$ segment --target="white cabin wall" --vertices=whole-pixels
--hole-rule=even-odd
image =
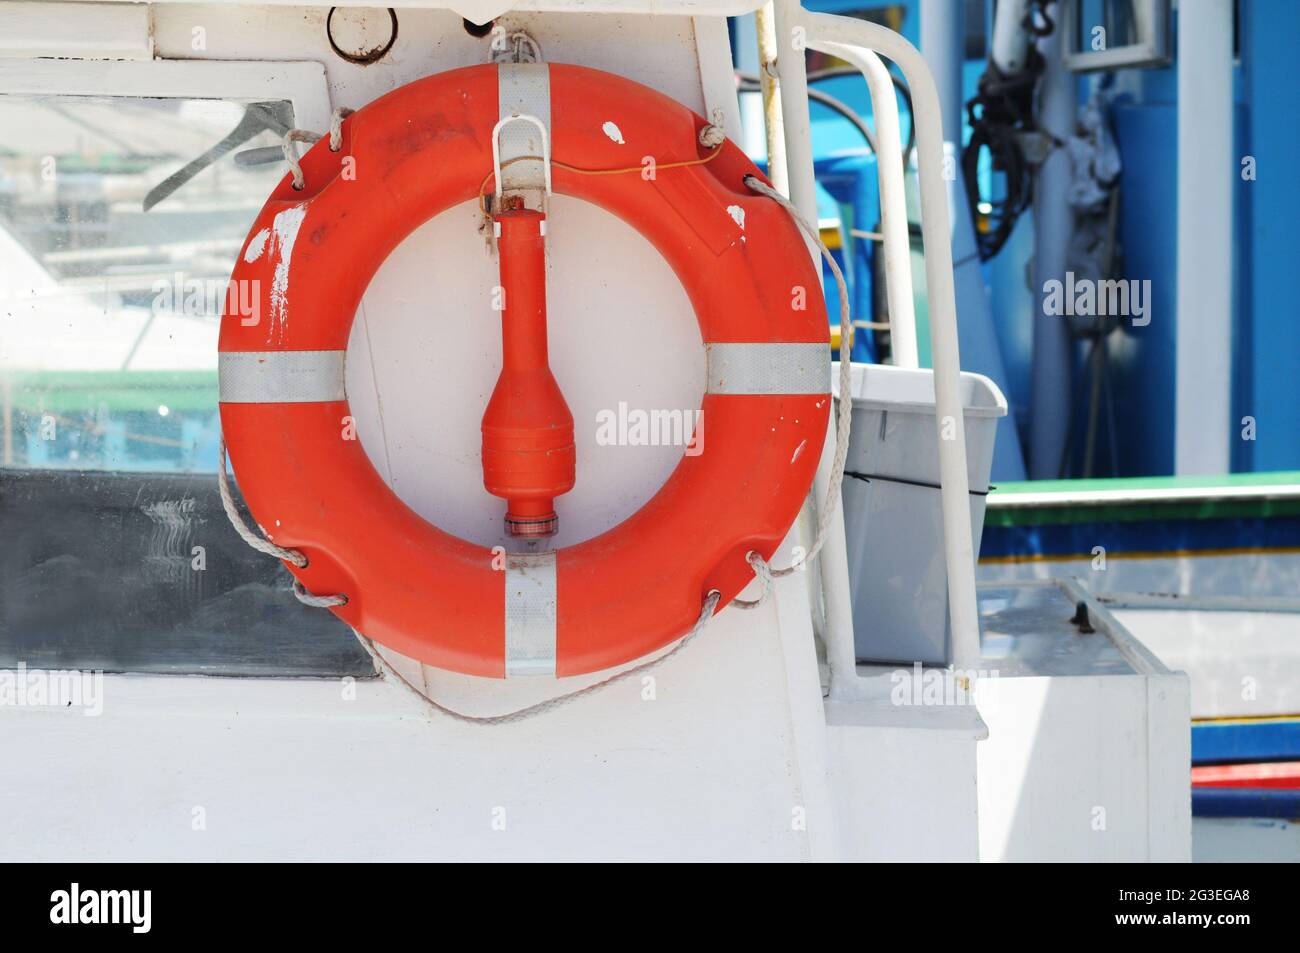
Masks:
[[[462,18],[451,11],[424,9],[398,10],[399,32],[392,50],[376,64],[361,67],[344,61],[329,48],[325,25],[329,7],[273,7],[185,4],[154,4],[155,53],[159,58],[314,60],[325,64],[336,105],[358,108],[383,93],[432,73],[488,61],[488,39],[470,36],[464,29]],[[622,75],[654,87],[701,113],[704,108],[691,18],[682,16],[626,16],[559,13],[508,13],[496,21],[508,30],[524,29],[538,41],[548,62],[572,62]],[[194,28],[203,28],[206,49],[193,49]],[[386,10],[373,9],[372,16],[387,19]]]

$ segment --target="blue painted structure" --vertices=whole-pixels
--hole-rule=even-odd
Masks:
[[[1243,228],[1238,275],[1240,318],[1237,329],[1234,391],[1240,412],[1257,417],[1260,438],[1253,442],[1242,441],[1233,467],[1244,470],[1279,470],[1300,467],[1300,401],[1297,397],[1297,383],[1300,379],[1300,307],[1297,303],[1296,264],[1300,243],[1300,179],[1294,167],[1300,152],[1300,61],[1294,48],[1300,33],[1300,4],[1289,0],[1247,0],[1241,4],[1239,94],[1245,105],[1245,134],[1239,140],[1239,153],[1256,158],[1258,177],[1240,188],[1238,209]]]
[[[1196,765],[1300,760],[1300,719],[1278,719],[1257,721],[1207,722],[1195,723],[1192,728],[1192,762]]]
[[[1300,151],[1300,64],[1292,49],[1300,30],[1300,3],[1295,0],[1239,0],[1239,63],[1235,71],[1236,153],[1255,159],[1256,179],[1237,181],[1234,235],[1223,237],[1224,265],[1235,273],[1235,314],[1224,318],[1233,322],[1233,421],[1255,418],[1257,439],[1233,441],[1232,469],[1236,471],[1300,470],[1300,402],[1295,395],[1300,373],[1300,308],[1292,279],[1300,240],[1300,180],[1292,166]],[[1118,71],[1122,93],[1111,111],[1124,166],[1120,212],[1125,277],[1152,281],[1153,321],[1144,328],[1124,328],[1109,340],[1117,436],[1116,459],[1111,461],[1107,438],[1099,439],[1096,476],[1170,475],[1173,467],[1176,256],[1177,65],[1159,69]],[[1000,382],[1020,431],[1028,415],[1034,300],[1025,285],[1025,267],[1032,253],[1032,214],[1025,215],[1003,253],[981,267],[990,300],[1003,372]],[[861,147],[858,133],[823,106],[811,107],[818,175],[843,176],[851,164],[844,151]],[[902,11],[895,25],[913,44],[919,42],[919,0],[805,0],[805,6],[826,12],[888,19],[887,8]],[[840,204],[850,192],[869,204],[854,211],[853,221],[862,222],[875,215],[874,170],[862,165],[855,172],[871,185],[856,186],[840,181],[825,186]],[[864,115],[871,114],[865,84],[852,76],[819,85]],[[868,300],[870,270],[850,246],[856,312]],[[964,96],[972,96],[984,62],[972,59],[964,65]],[[1078,346],[1075,387],[1083,385],[1083,345]],[[1083,400],[1075,421],[1075,453],[1079,451]],[[1095,79],[1081,76],[1078,85],[1082,102]],[[963,356],[976,354],[963,329]]]
[[[877,230],[879,223],[879,198],[875,156],[868,151],[852,151],[815,160],[814,167],[818,185],[834,203],[841,223],[842,245],[836,257],[849,285],[851,309],[855,315],[873,317],[877,314],[874,302],[875,287],[874,276],[875,250],[872,242],[852,235],[851,230]],[[873,362],[877,359],[871,334],[859,332],[855,336],[852,360]],[[827,290],[827,304],[834,321],[839,314],[839,305],[832,274],[825,268],[824,280]]]
[[[1234,233],[1222,237],[1223,267],[1233,269],[1235,313],[1224,318],[1233,321],[1233,422],[1256,418],[1256,440],[1233,439],[1232,469],[1237,472],[1293,469],[1300,465],[1300,402],[1296,398],[1296,383],[1300,376],[1300,335],[1295,326],[1300,313],[1292,277],[1299,244],[1300,180],[1291,167],[1300,148],[1300,68],[1292,47],[1300,31],[1300,4],[1284,0],[1241,0],[1238,37],[1239,60],[1235,70],[1235,151],[1244,160],[1253,156],[1257,178],[1237,177]],[[1111,110],[1124,165],[1121,197],[1121,224],[1126,277],[1152,280],[1154,315],[1149,327],[1125,329],[1122,340],[1112,339],[1110,352],[1116,363],[1118,405],[1138,411],[1126,413],[1120,427],[1119,470],[1121,475],[1165,474],[1173,472],[1172,409],[1175,370],[1177,246],[1177,99],[1176,66],[1136,72],[1130,91]]]
[[[1293,719],[1193,723],[1192,729],[1192,765],[1274,762],[1300,760],[1300,721]],[[1300,790],[1281,788],[1207,787],[1192,788],[1192,812],[1195,817],[1262,817],[1300,819]]]

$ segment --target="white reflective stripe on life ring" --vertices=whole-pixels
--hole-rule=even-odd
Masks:
[[[708,371],[706,392],[710,394],[751,395],[809,395],[829,393],[827,369],[830,365],[829,343],[707,343],[706,348]]]
[[[556,674],[557,595],[556,576],[556,551],[531,554],[507,554],[505,588],[505,673],[507,677]]]
[[[344,366],[346,350],[318,350],[314,351],[221,351],[218,356],[219,401],[225,403],[301,403],[345,400]]]

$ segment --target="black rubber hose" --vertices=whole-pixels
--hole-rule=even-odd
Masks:
[[[905,102],[908,115],[908,139],[904,149],[904,156],[905,162],[915,146],[915,128],[912,101],[909,88],[901,79],[889,70],[891,80]],[[814,83],[824,80],[850,76],[861,77],[861,73],[856,68],[849,66],[836,66],[813,71],[807,75],[808,83]]]
[[[834,111],[850,122],[864,138],[873,153],[877,151],[874,135],[863,119],[851,107],[834,97],[822,91],[809,88],[808,98]],[[761,85],[757,78],[752,79],[747,75],[737,73],[740,80],[739,90],[747,92],[761,92]]]

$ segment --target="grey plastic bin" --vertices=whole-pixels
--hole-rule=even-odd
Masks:
[[[934,401],[933,371],[854,363],[852,431],[843,490],[856,653],[865,662],[949,664],[951,651]],[[972,535],[977,558],[998,418],[1008,413],[1005,398],[993,382],[981,374],[962,373],[961,390],[964,412]]]

